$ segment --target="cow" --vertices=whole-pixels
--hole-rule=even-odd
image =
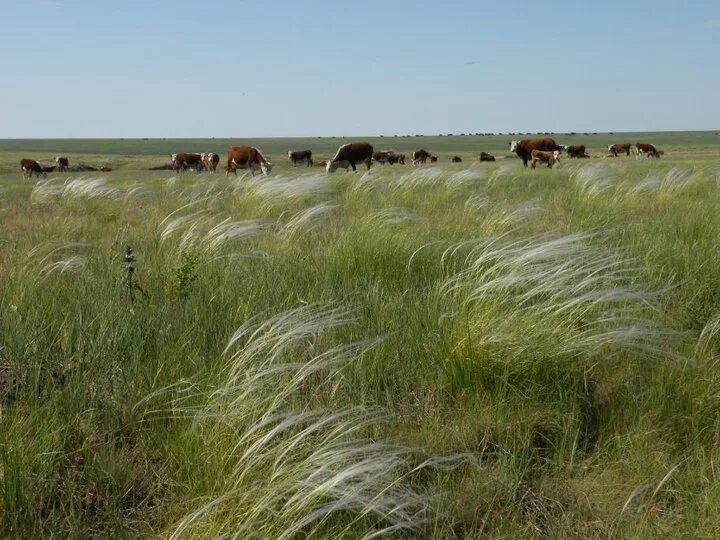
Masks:
[[[423,149],[412,152],[411,158],[413,166],[417,166],[420,164],[424,164],[430,156],[430,153]]]
[[[490,154],[485,152],[481,152],[479,159],[482,162],[492,162],[496,161],[494,156]]]
[[[522,159],[524,167],[526,167],[532,156],[531,155],[533,150],[537,150],[549,152],[562,151],[562,147],[556,144],[555,140],[551,138],[547,138],[543,139],[529,139],[518,141],[510,141],[510,151],[515,153]]]
[[[657,150],[652,144],[642,143],[636,143],[635,147],[636,147],[637,154],[636,159],[639,159],[645,157],[654,157],[659,159],[662,152]]]
[[[388,157],[388,163],[393,164],[398,164],[405,165],[405,161],[406,157],[405,154],[394,154]]]
[[[68,157],[58,156],[55,159],[56,167],[59,172],[63,172],[68,170],[69,164]]]
[[[201,153],[201,162],[205,170],[206,170],[214,174],[216,172],[219,161],[219,156],[213,152]]]
[[[100,169],[101,172],[109,172],[113,170],[108,166],[102,166]]]
[[[568,157],[573,158],[584,158],[590,156],[586,152],[586,145],[573,145],[571,146],[563,146],[564,151],[568,153]]]
[[[433,155],[429,156],[429,159],[431,163],[437,163],[438,161],[438,157],[436,156],[431,156]]]
[[[28,179],[32,177],[33,173],[35,173],[37,177],[41,176],[46,178],[47,174],[43,167],[36,161],[31,159],[21,159],[20,163],[23,179]]]
[[[608,146],[608,151],[613,154],[614,157],[618,157],[618,154],[625,152],[628,157],[631,151],[631,144],[627,144],[613,144]]]
[[[460,163],[462,162],[462,158],[458,156],[453,156],[451,160],[452,163]]]
[[[258,169],[264,175],[268,175],[272,169],[272,165],[257,148],[246,146],[233,146],[228,151],[226,174],[227,177],[231,171],[237,176],[237,169],[250,169],[252,176]]]
[[[171,155],[173,170],[177,172],[190,168],[200,171],[203,166],[203,162],[201,154],[191,153],[178,153]]]
[[[297,166],[297,162],[304,162],[308,168],[313,165],[312,154],[311,150],[294,150],[288,151],[288,156],[294,166]]]
[[[348,167],[352,167],[353,171],[356,171],[356,164],[364,163],[370,171],[373,153],[373,146],[366,142],[356,142],[343,145],[339,148],[333,159],[327,162],[326,167],[327,173],[332,173],[339,168],[343,168],[347,171]]]
[[[548,168],[552,168],[555,163],[560,163],[559,156],[560,152],[559,150],[551,151],[534,150],[531,151],[531,167],[535,169],[537,162],[548,163]]]
[[[391,151],[373,151],[372,156],[372,160],[384,165],[387,163],[393,164],[390,158],[395,154]]]

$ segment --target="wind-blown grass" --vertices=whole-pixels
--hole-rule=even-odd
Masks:
[[[699,165],[668,154],[660,160],[613,159],[570,162],[560,169],[524,169],[516,159],[491,164],[373,167],[372,171],[331,175],[280,165],[271,177],[112,171],[101,178],[67,176],[4,186],[0,234],[0,530],[3,536],[315,538],[480,538],[713,537],[720,524],[716,510],[720,497],[714,464],[720,458],[718,335],[720,201],[716,159]],[[130,266],[124,258],[129,245],[135,257]]]

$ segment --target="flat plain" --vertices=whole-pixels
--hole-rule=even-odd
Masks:
[[[343,139],[2,140],[0,146],[0,534],[4,537],[363,538],[375,534],[406,538],[510,538],[717,537],[720,530],[720,373],[720,135],[716,132],[552,135],[560,144],[586,144],[592,159],[566,160],[557,169],[526,169],[507,153],[507,141],[528,135],[355,138],[406,154],[422,147],[441,157],[438,166],[378,166],[352,174],[289,166],[286,151],[311,148],[317,160],[331,157]],[[248,142],[262,149],[275,165],[269,177],[147,170],[168,163],[170,152],[216,151],[222,159],[228,146]],[[18,161],[25,156],[49,165],[56,154],[76,163],[112,167],[112,172],[50,173],[48,180],[21,180]],[[608,143],[648,141],[666,152],[661,159],[607,158]],[[478,163],[479,151],[495,153],[497,163]]]

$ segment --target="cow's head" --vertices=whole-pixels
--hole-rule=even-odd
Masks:
[[[272,170],[272,163],[266,161],[260,165],[261,170],[264,175],[268,175]]]
[[[567,152],[569,150],[569,146],[567,145],[561,145],[560,144],[562,151],[566,151]]]
[[[292,158],[293,152],[291,149],[289,152],[288,150],[288,158]]]
[[[510,148],[510,152],[515,152],[519,143],[519,141],[510,141],[509,144]]]
[[[554,152],[553,150],[553,158],[557,160],[559,158],[560,152],[559,150],[555,150]]]
[[[338,163],[333,160],[328,160],[326,164],[326,172],[329,173],[334,173],[338,168]]]
[[[172,163],[174,164],[177,158],[177,153],[174,153],[170,155]]]

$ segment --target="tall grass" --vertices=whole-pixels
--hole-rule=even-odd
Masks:
[[[552,170],[531,170],[509,162],[482,166],[375,167],[368,173],[326,175],[287,168],[268,178],[131,172],[102,177],[67,177],[4,187],[0,230],[0,531],[4,537],[363,538],[600,537],[712,537],[720,525],[716,510],[720,495],[714,463],[720,458],[720,379],[717,375],[720,229],[717,164],[710,160],[702,166],[666,155],[663,160],[586,160]],[[132,246],[134,279],[144,294],[130,294],[124,253]]]

